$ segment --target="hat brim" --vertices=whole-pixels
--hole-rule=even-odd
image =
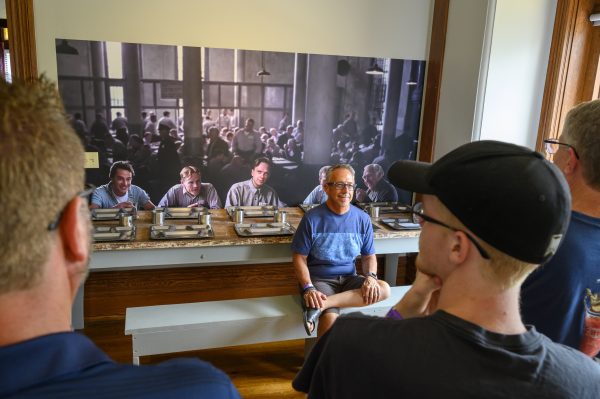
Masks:
[[[403,160],[395,162],[389,169],[387,175],[390,182],[399,188],[409,191],[425,194],[435,194],[435,190],[428,184],[428,174],[432,164],[422,162]]]

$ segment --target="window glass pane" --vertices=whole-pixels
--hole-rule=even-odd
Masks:
[[[284,99],[285,91],[283,87],[266,87],[265,90],[265,104],[264,104],[266,108],[283,108],[284,104]]]

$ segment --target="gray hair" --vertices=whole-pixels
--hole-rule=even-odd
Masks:
[[[600,100],[591,101],[583,103],[570,110],[567,115],[563,129],[563,140],[575,148],[582,166],[583,172],[583,176],[587,184],[596,190],[600,190]]]
[[[364,171],[370,170],[374,172],[378,177],[383,177],[384,175],[384,171],[382,167],[378,164],[369,164],[364,167]]]
[[[348,164],[338,164],[331,166],[327,171],[326,177],[326,181],[330,181],[332,173],[336,170],[340,169],[344,169],[350,172],[354,180],[355,176],[355,172],[353,168],[353,167]]]

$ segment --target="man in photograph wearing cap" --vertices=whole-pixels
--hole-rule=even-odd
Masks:
[[[571,203],[567,183],[558,169],[539,154],[524,147],[493,141],[480,141],[463,145],[431,165],[412,161],[398,161],[389,169],[388,178],[399,188],[423,194],[423,205],[412,211],[422,227],[416,264],[419,273],[412,287],[400,302],[391,309],[386,319],[355,315],[339,318],[328,333],[318,341],[293,383],[295,389],[310,393],[309,397],[349,398],[380,397],[434,398],[494,397],[600,398],[600,366],[576,350],[555,343],[521,321],[519,310],[519,286],[532,270],[552,257],[567,229]],[[359,364],[363,367],[339,367],[345,364]]]
[[[600,336],[591,329],[588,335],[584,333],[586,327],[584,297],[587,289],[596,294],[600,293],[600,99],[579,105],[568,113],[561,136],[556,140],[546,140],[546,151],[553,155],[553,161],[563,173],[571,191],[573,202],[570,225],[564,241],[554,257],[546,264],[530,275],[522,286],[522,310],[523,318],[526,323],[535,325],[536,329],[555,341],[581,350],[591,356],[597,356],[600,345]]]

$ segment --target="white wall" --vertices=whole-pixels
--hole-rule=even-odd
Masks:
[[[300,52],[335,55],[374,56],[426,60],[432,15],[432,0],[314,0],[292,1],[268,0],[230,0],[223,2],[208,0],[106,0],[100,1],[84,0],[34,0],[35,28],[39,72],[46,72],[51,79],[56,79],[55,38],[116,41],[158,44],[177,44],[181,45]]]
[[[451,0],[448,18],[448,24],[438,112],[434,160],[462,144],[471,141],[478,85],[478,79],[481,61],[488,6],[488,2],[480,0]]]
[[[492,139],[511,142],[535,148],[541,107],[556,7],[556,0],[498,0],[497,4],[484,104],[480,139]]]
[[[5,2],[4,0],[0,0],[0,18],[2,19],[6,19],[6,13]]]
[[[479,139],[490,139],[510,142],[534,148],[536,139],[556,6],[556,0],[490,0],[486,1],[468,0],[452,0],[449,15],[447,39],[437,129],[437,136],[434,155],[436,159],[463,143]],[[488,44],[485,40],[485,34],[491,40]],[[477,85],[474,97],[473,84]]]

